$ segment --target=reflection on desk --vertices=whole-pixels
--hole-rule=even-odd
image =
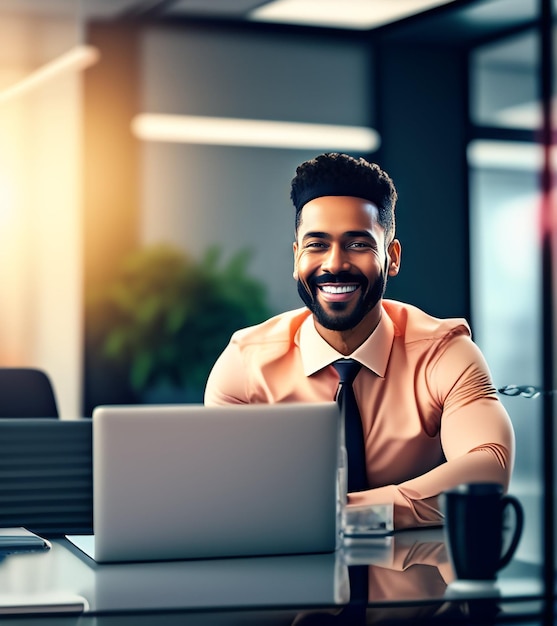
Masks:
[[[63,539],[52,540],[52,548],[49,552],[9,555],[0,564],[0,588],[5,601],[16,597],[28,597],[32,606],[35,599],[50,597],[84,598],[85,611],[79,618],[79,626],[128,623],[225,624],[283,624],[287,625],[380,623],[468,616],[480,607],[488,624],[502,613],[512,611],[516,597],[531,601],[540,600],[543,589],[540,572],[521,570],[521,564],[515,563],[500,575],[496,592],[492,598],[456,597],[446,594],[453,577],[441,528],[397,532],[393,536],[343,549],[331,554],[114,564],[98,565]],[[367,577],[362,598],[356,598],[353,575],[356,570]]]
[[[503,573],[495,584],[473,588],[457,585],[449,557],[442,528],[402,531],[394,534],[383,543],[373,540],[342,550],[341,554],[350,574],[357,573],[358,578],[364,577],[366,586],[363,603],[358,596],[356,576],[349,575],[351,586],[351,607],[318,612],[306,611],[299,614],[294,622],[294,626],[307,626],[332,624],[343,625],[404,623],[408,621],[436,623],[468,620],[472,623],[493,624],[506,612],[513,612],[512,607],[505,607],[505,600],[512,600],[517,597],[539,599],[543,591],[541,573],[539,569],[515,562],[514,572]],[[535,611],[541,611],[537,602]]]
[[[454,579],[445,544],[442,529],[433,529],[426,532],[420,531],[402,531],[386,539],[390,541],[383,546],[378,542],[353,546],[343,550],[343,556],[347,566],[368,563],[368,603],[387,602],[405,600],[443,598],[448,584]]]

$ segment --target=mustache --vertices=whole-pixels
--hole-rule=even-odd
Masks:
[[[367,280],[362,276],[353,274],[349,272],[341,272],[337,274],[323,274],[316,277],[313,277],[308,281],[310,285],[332,284],[351,283],[356,283],[362,285],[367,284]]]

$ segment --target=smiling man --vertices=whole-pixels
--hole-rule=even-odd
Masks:
[[[310,402],[334,400],[340,382],[334,362],[348,357],[361,365],[353,384],[361,421],[365,459],[365,487],[348,494],[348,504],[394,503],[395,529],[443,523],[438,497],[444,490],[464,482],[496,482],[508,487],[514,456],[514,437],[510,420],[498,398],[482,353],[471,340],[469,327],[464,319],[437,319],[410,305],[383,298],[388,278],[398,275],[401,259],[401,244],[395,237],[396,190],[391,179],[378,165],[342,154],[323,154],[298,166],[290,193],[295,208],[294,277],[305,308],[283,313],[259,325],[236,332],[210,374],[205,393],[206,405],[237,403]]]

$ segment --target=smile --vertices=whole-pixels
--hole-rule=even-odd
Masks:
[[[325,292],[331,294],[344,294],[353,292],[359,287],[356,285],[324,285],[319,288]]]

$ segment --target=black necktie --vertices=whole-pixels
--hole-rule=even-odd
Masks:
[[[360,363],[351,359],[342,359],[332,363],[340,378],[340,384],[337,399],[344,421],[345,441],[348,463],[347,479],[348,487],[348,492],[362,491],[368,489],[364,440],[361,419],[352,384],[361,367]]]

